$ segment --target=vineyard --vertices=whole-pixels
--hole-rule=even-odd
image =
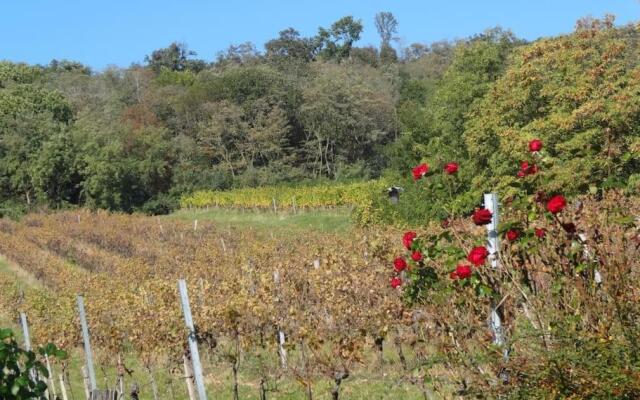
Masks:
[[[603,378],[582,389],[586,398],[611,392],[640,394],[637,356],[640,286],[638,223],[631,217],[640,211],[639,201],[611,191],[604,199],[584,198],[566,210],[564,217],[585,235],[591,254],[597,254],[600,282],[593,284],[593,264],[562,226],[552,221],[528,221],[546,232],[545,239],[502,242],[501,262],[505,269],[493,270],[484,267],[478,285],[448,278],[461,254],[448,250],[444,243],[454,243],[466,252],[483,241],[484,230],[463,217],[429,225],[415,235],[431,248],[423,252],[435,277],[427,293],[391,288],[395,258],[403,252],[401,233],[390,228],[354,229],[342,234],[307,233],[297,236],[264,238],[251,231],[219,228],[215,223],[84,211],[26,216],[19,222],[0,220],[0,252],[23,274],[21,280],[4,272],[0,274],[0,303],[1,309],[26,312],[35,344],[51,342],[64,349],[78,349],[82,342],[74,296],[83,293],[97,364],[108,382],[113,383],[118,358],[138,367],[137,383],[147,382],[141,398],[186,398],[183,357],[189,355],[176,281],[183,277],[187,282],[208,391],[238,398],[274,399],[313,398],[449,398],[462,395],[488,397],[518,393],[553,392],[563,387],[564,381],[579,382],[594,379],[605,355],[616,385]],[[510,348],[508,360],[494,344],[486,322],[493,298],[483,290],[499,279],[506,281],[499,299]],[[66,371],[69,383],[83,380],[72,364],[64,361],[54,367]],[[505,219],[521,217],[515,209],[506,213]],[[508,371],[509,379],[501,382],[503,371]]]
[[[267,210],[277,210],[293,211],[323,208],[347,207],[355,209],[356,220],[363,224],[372,222],[375,217],[375,211],[373,207],[374,198],[379,198],[385,196],[388,183],[381,179],[379,180],[346,184],[319,184],[311,186],[294,187],[290,186],[266,186],[255,188],[236,189],[227,191],[199,191],[182,197],[180,204],[183,209],[216,207]]]

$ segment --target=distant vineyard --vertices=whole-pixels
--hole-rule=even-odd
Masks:
[[[386,190],[388,183],[383,180],[373,180],[373,181],[344,184],[325,184],[299,187],[279,186],[237,189],[228,191],[200,191],[181,197],[181,208],[200,208],[213,207],[266,209],[287,210],[298,210],[333,207],[349,207],[353,209],[355,221],[362,225],[379,221],[374,205],[375,200],[386,196]]]
[[[274,199],[278,208],[291,209],[295,207],[300,208],[334,207],[347,206],[365,206],[371,203],[371,196],[375,194],[382,195],[386,185],[382,180],[345,184],[326,184],[298,187],[278,186],[238,189],[227,191],[199,191],[181,198],[181,207],[186,208],[193,207],[200,208],[210,206],[249,208],[260,208],[266,209],[274,207]]]

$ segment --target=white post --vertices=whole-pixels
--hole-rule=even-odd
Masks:
[[[273,204],[274,213],[277,213],[277,209],[275,197],[272,198]]]
[[[27,319],[25,312],[21,312],[20,315],[20,319],[22,327],[24,342],[24,346],[26,351],[31,351],[31,344],[29,331]],[[36,378],[36,373],[35,369],[32,368],[29,372],[30,375],[33,380],[37,379]]]
[[[194,374],[199,399],[203,400],[207,399],[199,354],[193,321],[191,312],[186,283],[185,279],[180,279],[178,283],[185,323],[189,331],[188,339]]]
[[[81,324],[84,346],[86,361],[87,372],[89,380],[89,389],[90,393],[97,389],[97,385],[93,363],[92,352],[90,344],[90,340],[88,327],[86,318],[83,297],[79,295],[77,297],[77,302]]]
[[[194,221],[194,231],[197,231],[198,224],[198,220],[196,218]]]
[[[54,399],[58,397],[57,396],[55,385],[55,379],[52,370],[48,354],[45,353],[45,356],[46,366],[49,376],[48,381],[50,390],[52,395]]]
[[[498,234],[499,216],[499,206],[497,194],[493,193],[484,193],[484,207],[493,213],[491,223],[487,225],[487,249],[489,253],[489,258],[492,268],[496,269],[499,265],[499,238]],[[501,347],[505,345],[505,340],[502,321],[496,303],[492,301],[489,321],[489,325],[494,337],[494,344]],[[503,351],[503,357],[506,361],[508,357],[508,349],[505,347]]]
[[[23,332],[25,350],[30,352],[31,348],[31,344],[29,332],[26,315],[23,311],[20,314],[21,323]]]
[[[278,350],[280,358],[281,364],[281,369],[287,369],[287,355],[286,350],[284,346],[285,342],[285,336],[284,332],[280,328],[278,325]],[[278,298],[279,302],[279,292],[280,276],[279,271],[275,270],[273,274],[274,282],[276,287],[276,291]]]
[[[486,225],[487,229],[487,249],[489,253],[489,258],[493,268],[497,268],[498,266],[499,239],[498,235],[499,213],[498,199],[496,193],[490,193],[488,194],[484,194],[484,205],[492,214],[492,219],[490,224]]]
[[[278,343],[281,366],[283,369],[287,369],[287,355],[286,350],[284,346],[285,342],[285,335],[283,331],[279,330],[278,333]]]
[[[293,213],[296,214],[297,214],[296,205],[296,199],[294,195],[292,199],[293,209]]]
[[[68,396],[67,394],[63,376],[62,374],[59,374],[59,382],[61,389],[63,400],[68,400]]]
[[[587,236],[583,233],[579,233],[578,236],[582,242],[583,246],[583,255],[589,260],[593,260],[593,256],[590,250],[588,245],[586,244],[587,240]],[[603,282],[602,276],[600,272],[596,267],[594,270],[594,280],[597,285],[599,285]]]

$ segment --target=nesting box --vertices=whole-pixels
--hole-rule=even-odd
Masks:
[[[394,186],[388,188],[387,189],[389,200],[392,204],[396,204],[399,202],[400,194],[404,189],[400,187]]]

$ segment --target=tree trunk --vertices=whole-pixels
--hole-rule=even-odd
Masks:
[[[396,336],[394,339],[394,342],[399,358],[404,370],[407,370],[408,368],[407,362],[403,352],[400,336]]]
[[[384,364],[384,357],[383,350],[384,338],[382,337],[376,337],[374,341],[378,354],[378,363],[381,368]]]
[[[118,385],[119,393],[120,391],[118,398],[123,400],[124,396],[124,377],[125,369],[121,354],[118,354],[117,365]]]
[[[332,400],[339,400],[340,389],[342,381],[347,378],[348,378],[349,374],[347,371],[339,371],[334,374],[334,379],[335,385],[331,392],[332,396]]]
[[[260,400],[267,400],[267,395],[266,378],[263,376],[260,381]]]
[[[240,359],[240,348],[239,333],[236,329],[235,336],[235,348],[236,346],[235,357],[232,364],[233,376],[233,400],[239,400],[238,379],[238,374]]]
[[[159,400],[158,394],[158,390],[154,375],[150,367],[147,366],[147,370],[150,378],[151,388],[152,386],[153,399],[155,400]]]
[[[307,400],[313,400],[312,388],[311,385],[308,370],[307,359],[305,350],[304,341],[303,340],[300,342],[301,346],[301,356],[303,364],[304,379],[306,388],[306,392]]]

